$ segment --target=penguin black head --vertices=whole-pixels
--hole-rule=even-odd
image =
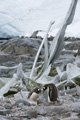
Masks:
[[[47,88],[51,89],[53,85],[52,83],[48,84],[45,84],[43,87],[43,93],[46,89],[47,91]]]
[[[35,88],[29,93],[28,98],[35,101],[36,101],[38,97],[38,94],[41,93],[41,89],[37,88]]]
[[[41,89],[37,88],[35,88],[31,91],[36,93],[38,94],[41,93]]]
[[[47,91],[47,86],[48,88],[47,84],[43,86],[43,93],[44,93],[46,89]]]

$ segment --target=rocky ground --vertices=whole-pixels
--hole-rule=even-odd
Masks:
[[[64,95],[59,95],[59,97],[60,103],[59,103],[56,105],[52,103],[43,103],[33,106],[29,106],[23,102],[18,102],[18,104],[14,105],[16,99],[11,96],[12,97],[5,97],[5,98],[0,100],[0,120],[30,120],[28,119],[35,120],[74,120],[80,120],[80,96],[75,93],[74,95],[70,94]],[[8,39],[2,40],[0,38],[0,73],[0,77],[12,77],[13,73],[17,72],[16,71],[16,67],[12,68],[7,68],[1,67],[2,66],[10,67],[18,65],[21,62],[23,65],[23,70],[28,73],[32,67],[33,62],[37,51],[42,40],[43,39],[37,38],[14,38],[16,39],[12,39],[6,40]],[[74,62],[75,58],[75,56],[74,56],[76,52],[72,50],[78,50],[80,47],[80,43],[79,38],[65,38],[65,50],[62,51],[59,57],[55,62],[53,65],[54,66],[61,65],[62,63],[66,63],[65,64]],[[44,49],[42,49],[37,65],[40,65],[44,59]],[[52,37],[48,39],[52,41]],[[1,78],[0,80],[1,82]]]
[[[59,96],[60,99],[60,103],[52,104],[54,103],[43,103],[33,106],[29,106],[23,103],[24,102],[19,102],[19,99],[18,102],[16,105],[13,105],[15,102],[14,98],[9,98],[11,99],[6,98],[6,99],[0,101],[0,120],[30,120],[28,119],[33,120],[80,120],[80,96],[75,95],[75,96],[70,95],[67,95],[63,96]]]

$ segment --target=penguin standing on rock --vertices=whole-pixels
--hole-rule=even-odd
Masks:
[[[49,102],[53,102],[57,101],[58,96],[58,92],[56,86],[52,83],[48,84],[47,84],[43,86],[43,93],[46,92],[44,91],[48,89],[48,100]]]
[[[29,93],[28,98],[29,99],[35,101],[37,101],[38,96],[39,98],[39,93],[41,93],[41,90],[39,88],[35,88]]]

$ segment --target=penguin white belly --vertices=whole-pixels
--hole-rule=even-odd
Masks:
[[[48,102],[51,102],[49,96],[48,94]]]
[[[47,90],[48,102],[52,102],[50,101],[49,92],[49,87]]]
[[[37,101],[38,95],[37,93],[33,92],[29,99],[35,101]]]

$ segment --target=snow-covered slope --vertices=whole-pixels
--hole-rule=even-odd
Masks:
[[[50,22],[50,21],[55,20],[55,23],[52,28],[49,34],[54,36],[60,27],[65,17],[68,10],[69,6],[71,2],[71,0],[0,0],[0,37],[16,36],[27,35],[31,35],[33,31],[38,30],[43,30],[41,31],[46,32],[48,26]],[[73,22],[70,26],[69,25],[66,31],[66,36],[69,36],[80,37],[80,0],[78,0],[78,2],[76,11]]]

